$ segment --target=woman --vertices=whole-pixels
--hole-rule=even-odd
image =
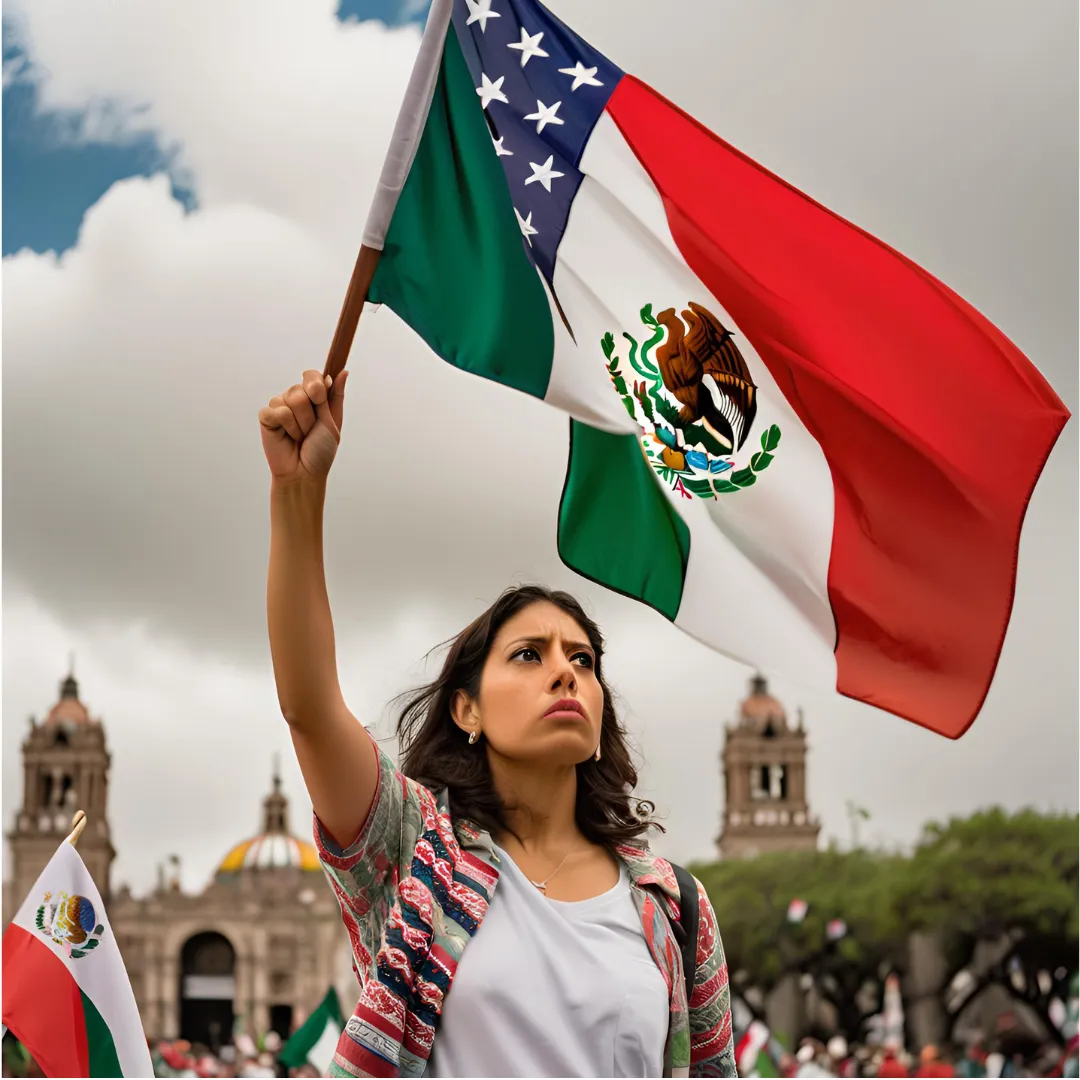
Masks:
[[[726,965],[712,910],[700,884],[695,984],[689,1008],[673,920],[679,915],[679,890],[670,864],[650,854],[644,839],[651,805],[631,799],[636,774],[603,677],[601,634],[572,597],[537,588],[510,591],[455,639],[436,682],[416,693],[400,718],[401,772],[378,748],[344,703],[336,671],[334,634],[323,569],[322,527],[326,482],[339,443],[347,372],[335,384],[312,371],[260,411],[261,437],[272,476],[268,624],[278,695],[314,808],[316,841],[349,933],[360,987],[360,1000],[339,1042],[331,1076],[649,1076],[689,1074],[735,1076]]]

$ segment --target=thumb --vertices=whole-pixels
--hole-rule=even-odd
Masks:
[[[345,389],[349,373],[348,370],[343,370],[333,381],[328,394],[328,406],[331,418],[339,434],[342,429]]]

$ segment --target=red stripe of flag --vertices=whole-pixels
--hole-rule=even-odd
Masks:
[[[47,1077],[89,1077],[89,1054],[85,1017],[80,989],[61,959],[42,942],[17,925],[9,925],[3,936],[3,978],[2,1003],[3,1021],[35,1059]]]
[[[829,463],[834,487],[834,529],[827,588],[837,626],[838,690],[953,738],[961,736],[978,713],[993,677],[1012,606],[1020,531],[1030,494],[1069,413],[1042,376],[1009,340],[965,301],[904,256],[814,202],[731,147],[644,84],[625,75],[609,102],[608,111],[660,192],[675,243],[692,270],[727,310],[754,347]]]

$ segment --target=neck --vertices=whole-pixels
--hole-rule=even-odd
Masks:
[[[582,837],[575,818],[577,780],[576,768],[572,765],[543,768],[508,761],[489,751],[489,758],[494,783],[505,808],[508,831],[495,839],[501,844],[511,835],[528,851],[562,850]]]

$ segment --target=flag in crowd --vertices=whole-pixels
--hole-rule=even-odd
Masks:
[[[320,1075],[325,1075],[333,1058],[339,1037],[345,1025],[342,1011],[337,993],[332,987],[308,1018],[286,1042],[279,1057],[281,1062],[291,1068],[297,1068],[307,1063],[317,1069]]]
[[[991,683],[1012,605],[1020,527],[1033,487],[1069,413],[1039,372],[1004,334],[931,274],[750,160],[586,42],[535,0],[435,0],[364,236],[364,251],[379,253],[367,297],[390,307],[447,362],[540,399],[571,415],[569,462],[556,528],[560,556],[576,572],[653,607],[689,634],[737,660],[878,706],[947,736],[959,737],[976,717]]]
[[[36,1061],[47,1077],[149,1077],[153,1071],[143,1027],[129,979],[98,890],[73,844],[62,841],[4,933],[2,947],[2,1021]]]
[[[808,911],[809,904],[800,898],[793,898],[789,904],[787,912],[787,921],[797,924],[803,922]]]

